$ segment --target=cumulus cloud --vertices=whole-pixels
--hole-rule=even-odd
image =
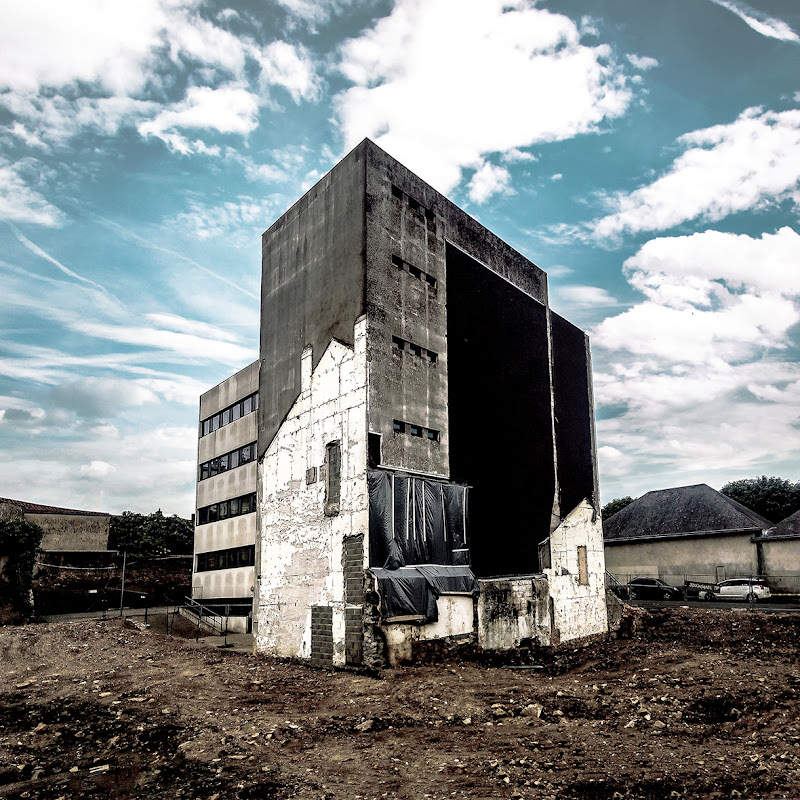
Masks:
[[[798,183],[800,179],[800,109],[777,112],[750,107],[732,123],[719,125],[685,134],[677,142],[686,149],[673,163],[667,172],[653,182],[628,194],[618,194],[606,200],[613,212],[591,223],[592,233],[599,238],[615,238],[622,234],[650,230],[666,230],[687,221],[698,219],[716,221],[734,213],[762,208],[789,199],[799,204]]]
[[[731,0],[710,0],[714,3],[732,12],[755,31],[763,36],[789,42],[800,43],[800,36],[786,23],[778,18],[772,17],[752,7],[745,3]]]
[[[246,35],[236,36],[225,28],[225,15],[213,21],[203,17],[203,0],[76,0],[68,5],[36,0],[6,9],[0,36],[0,104],[15,116],[11,133],[24,144],[46,150],[64,144],[83,129],[113,136],[123,126],[137,127],[143,136],[158,136],[177,152],[219,155],[220,149],[199,137],[191,142],[180,131],[186,128],[244,135],[254,128],[260,101],[268,102],[272,87],[284,88],[295,102],[316,98],[318,80],[312,60],[301,46],[278,40],[264,46]]]
[[[623,71],[607,45],[590,46],[582,43],[582,32],[570,18],[535,7],[531,0],[492,0],[468,4],[454,0],[399,0],[390,14],[360,36],[343,45],[339,69],[354,85],[334,99],[348,149],[367,135],[440,190],[448,191],[460,183],[462,168],[481,168],[488,153],[515,152],[536,143],[561,140],[600,129],[604,123],[625,113],[633,97]]]
[[[155,117],[139,124],[138,131],[144,137],[154,136],[164,141],[171,149],[180,153],[205,152],[209,154],[218,154],[219,150],[211,151],[201,142],[191,142],[179,131],[187,129],[202,130],[215,130],[221,133],[246,135],[255,129],[258,123],[258,97],[240,85],[229,85],[214,89],[207,87],[190,87],[184,100],[164,109]]]
[[[720,484],[732,476],[725,471],[734,463],[737,469],[775,470],[777,464],[799,456],[795,426],[800,418],[800,394],[795,391],[800,379],[800,368],[791,355],[800,314],[800,282],[794,266],[800,247],[800,235],[789,227],[757,238],[710,230],[690,236],[658,238],[647,243],[623,265],[628,281],[645,299],[596,325],[592,339],[595,350],[595,396],[601,411],[598,427],[599,441],[623,454],[627,460],[611,459],[609,477],[613,479],[615,466],[625,462],[631,474],[649,471],[651,482],[661,473],[664,486],[709,479],[716,473]],[[604,419],[603,408],[620,410]],[[621,493],[635,493],[633,484]]]
[[[297,104],[302,100],[314,100],[318,96],[319,83],[312,60],[304,48],[282,41],[276,41],[268,45],[257,57],[262,69],[261,80],[263,85],[277,85],[287,90]]]
[[[485,162],[474,174],[468,185],[468,192],[470,200],[479,204],[484,203],[495,194],[508,192],[511,176],[507,169]]]

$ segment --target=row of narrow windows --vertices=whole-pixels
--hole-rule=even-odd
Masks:
[[[245,495],[216,503],[202,508],[198,508],[196,520],[198,525],[202,525],[253,512],[256,510],[256,493],[254,492]]]
[[[392,197],[401,201],[405,200],[410,210],[424,216],[429,223],[435,223],[435,215],[433,211],[425,207],[418,201],[405,193],[396,185],[392,184],[391,189]]]
[[[423,438],[432,441],[438,442],[440,438],[440,431],[428,428],[418,425],[395,419],[393,422],[393,431],[397,434],[406,434],[414,437]]]
[[[438,355],[436,352],[427,349],[399,337],[392,336],[392,344],[393,350],[399,352],[407,351],[418,357],[427,359],[432,364],[437,363]]]
[[[253,442],[223,455],[221,455],[199,465],[198,470],[198,480],[204,480],[226,471],[251,462],[255,460],[257,455],[257,444]]]
[[[201,572],[214,570],[253,566],[255,559],[255,545],[249,545],[225,549],[198,554],[196,558],[196,572]]]
[[[254,393],[200,422],[200,437],[205,436],[232,422],[253,412],[258,409],[258,393]]]
[[[392,263],[398,268],[409,273],[413,277],[427,284],[433,289],[437,288],[437,279],[433,276],[425,272],[419,268],[407,262],[397,255],[392,255]]]

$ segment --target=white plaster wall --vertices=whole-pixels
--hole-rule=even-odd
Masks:
[[[608,631],[605,591],[605,565],[601,519],[588,501],[584,500],[566,517],[551,535],[550,544],[551,567],[544,570],[549,582],[553,619],[553,644]],[[587,551],[588,585],[579,584],[578,546],[585,546]]]
[[[448,637],[469,635],[474,632],[474,608],[472,596],[443,594],[437,598],[438,619],[435,623],[423,624],[395,623],[382,626],[387,646],[387,659],[392,666],[411,660],[413,655],[413,642],[443,639]]]
[[[310,622],[312,605],[325,605],[334,607],[334,664],[344,664],[344,586],[342,560],[343,537],[360,533],[368,535],[368,501],[366,477],[367,399],[366,318],[361,318],[354,326],[354,348],[332,340],[312,374],[312,349],[304,350],[301,367],[302,391],[258,466],[260,529],[260,574],[257,585],[257,619],[255,650],[285,656],[310,657]],[[341,496],[338,515],[325,516],[325,473],[326,444],[336,441],[341,443]],[[306,470],[317,467],[317,482],[306,485]]]

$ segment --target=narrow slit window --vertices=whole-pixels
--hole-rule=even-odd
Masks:
[[[328,444],[326,448],[327,452],[326,489],[326,505],[337,505],[340,501],[341,467],[341,448],[339,442]]]

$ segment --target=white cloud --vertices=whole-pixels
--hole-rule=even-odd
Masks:
[[[99,460],[93,460],[88,463],[80,466],[79,471],[80,475],[90,478],[104,478],[117,471],[117,468],[108,462]]]
[[[448,191],[460,183],[462,167],[480,168],[486,154],[513,151],[541,142],[556,141],[599,129],[604,122],[624,114],[632,97],[621,68],[615,63],[609,46],[588,46],[581,43],[581,32],[571,19],[534,6],[530,0],[493,0],[466,4],[457,0],[398,0],[391,14],[359,37],[348,41],[342,48],[340,71],[355,85],[335,98],[347,149],[368,136],[440,190]]]
[[[800,42],[800,38],[786,22],[770,16],[742,2],[733,2],[733,0],[710,0],[714,3],[734,13],[755,31],[764,36],[790,42]]]
[[[797,346],[793,335],[800,320],[800,280],[795,273],[796,255],[800,250],[800,235],[790,228],[756,238],[713,231],[686,236],[651,240],[624,264],[626,278],[646,298],[620,314],[608,318],[598,325],[592,335],[595,358],[595,396],[599,409],[598,442],[623,454],[625,461],[613,457],[607,467],[601,460],[601,471],[617,489],[603,490],[610,496],[700,481],[721,483],[732,477],[730,469],[774,471],[778,465],[800,456],[795,426],[800,418],[800,368],[787,348]],[[614,418],[603,419],[603,409],[622,409]],[[628,486],[614,482],[624,474],[623,462],[628,470]],[[635,475],[649,475],[647,486]]]
[[[38,192],[30,187],[27,183],[18,173],[16,167],[0,158],[0,219],[13,222],[38,224],[53,227],[61,225],[64,219],[64,214],[57,208],[50,203]]]
[[[180,213],[172,220],[168,224],[178,227],[202,240],[221,237],[231,237],[234,244],[240,243],[245,246],[249,244],[257,246],[258,238],[287,204],[284,194],[273,194],[260,198],[242,195],[234,200],[221,202],[217,205],[208,205],[190,200],[189,210]]]
[[[629,194],[619,194],[607,200],[614,212],[591,223],[594,236],[613,239],[623,233],[647,230],[666,230],[689,220],[700,219],[715,221],[734,213],[762,208],[791,198],[798,203],[798,183],[800,179],[800,109],[778,112],[751,108],[742,113],[735,122],[685,134],[677,141],[687,148],[674,162],[665,175]]]
[[[139,133],[146,138],[151,135],[161,139],[172,149],[183,154],[198,152],[198,142],[192,143],[177,131],[182,129],[215,130],[221,133],[246,135],[255,129],[258,123],[258,97],[240,85],[229,85],[214,89],[207,87],[189,87],[185,99],[163,110],[154,118],[138,125]]]
[[[573,286],[559,286],[557,290],[559,298],[571,304],[583,307],[604,307],[618,305],[618,301],[605,289],[593,286],[575,285]],[[552,272],[548,270],[548,276]]]
[[[635,68],[644,71],[652,69],[660,65],[656,58],[645,56],[641,56],[633,54],[629,54],[626,56],[629,63]]]
[[[482,204],[495,194],[508,192],[511,176],[507,169],[485,162],[480,167],[473,176],[468,185],[469,198],[474,202]]]
[[[308,53],[301,47],[282,41],[276,41],[267,46],[258,57],[262,70],[262,82],[283,87],[289,92],[295,103],[305,100],[309,101],[317,98],[319,91],[319,84],[314,65]]]
[[[123,125],[138,126],[143,135],[159,135],[177,152],[217,153],[203,141],[189,142],[179,131],[185,127],[243,134],[252,130],[258,110],[257,91],[266,103],[271,86],[284,87],[296,102],[315,98],[319,86],[313,63],[303,47],[278,40],[263,47],[247,36],[237,36],[202,16],[204,0],[76,0],[68,5],[34,0],[5,9],[0,34],[0,104],[16,116],[12,130],[16,138],[40,149],[62,144],[85,128],[113,136]],[[165,98],[174,94],[185,78],[188,87],[183,97],[165,105]]]

